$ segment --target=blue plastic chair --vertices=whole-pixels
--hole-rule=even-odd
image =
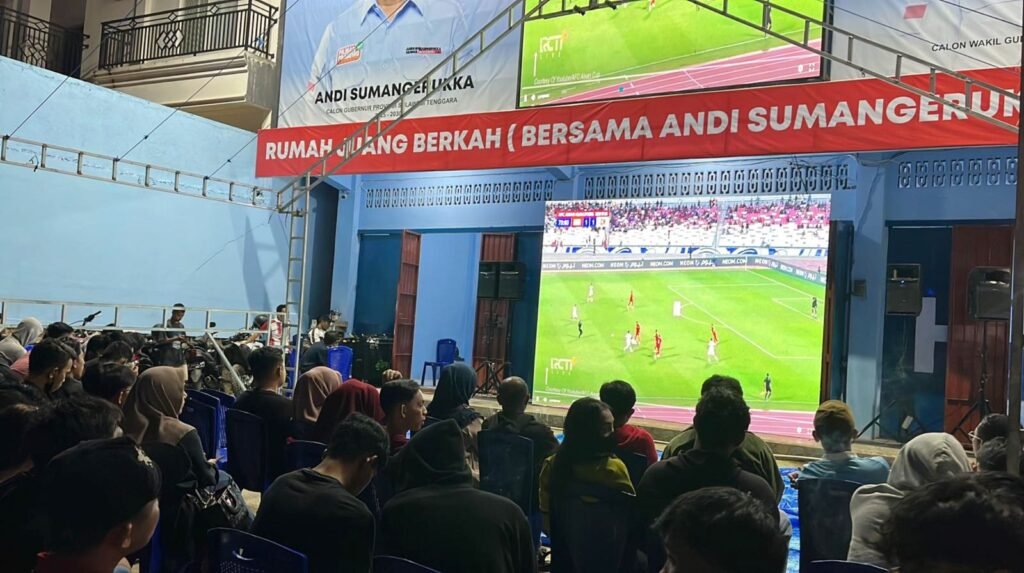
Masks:
[[[852,524],[850,512],[850,501],[854,492],[861,484],[842,480],[826,479],[806,479],[799,482],[798,498],[800,531],[800,571],[806,571],[812,562],[826,560],[844,560],[847,555],[852,534]]]
[[[262,419],[245,411],[230,408],[227,412],[227,433],[228,455],[227,470],[241,488],[256,492],[263,492],[270,484],[268,457],[268,442],[266,425]]]
[[[236,397],[225,392],[213,389],[205,389],[200,391],[202,392],[215,397],[219,399],[222,407],[225,409],[233,408],[236,401]]]
[[[303,554],[263,538],[237,530],[222,528],[214,528],[207,533],[207,571],[218,573],[306,573],[308,569],[307,557]]]
[[[209,458],[216,458],[221,439],[220,403],[218,399],[208,394],[195,390],[186,390],[187,396],[186,404],[180,415],[180,420],[196,428],[205,454]]]
[[[351,378],[353,359],[354,356],[352,348],[345,346],[337,346],[328,349],[328,367],[340,373],[343,381]]]
[[[439,573],[438,571],[405,559],[389,556],[376,556],[373,561],[373,571],[376,573]]]
[[[846,561],[836,561],[816,561],[810,564],[806,571],[809,573],[887,573],[887,570],[873,565]]]
[[[572,483],[553,501],[551,517],[551,572],[556,573],[573,573],[585,571],[589,573],[617,573],[634,570],[635,551],[630,551],[629,540],[634,518],[635,496],[596,484]]]
[[[286,446],[286,452],[287,466],[289,471],[314,467],[320,463],[326,449],[326,444],[314,441],[297,440],[289,442]]]
[[[530,439],[510,432],[487,430],[478,433],[480,473],[480,489],[502,496],[516,503],[523,511],[525,515],[530,515],[534,506],[533,500],[535,491],[534,480],[533,443]]]
[[[426,385],[426,374],[428,367],[431,371],[433,385],[436,385],[441,371],[445,367],[454,363],[458,355],[458,349],[457,342],[453,339],[441,339],[437,341],[436,350],[435,361],[424,362],[420,380],[422,385]]]
[[[225,428],[226,420],[226,410],[234,407],[236,401],[236,397],[232,395],[222,391],[211,389],[203,389],[201,392],[217,398],[220,402],[219,415],[219,425],[221,438],[219,444],[218,459],[225,458],[226,448],[226,432]]]
[[[637,488],[642,477],[649,466],[647,458],[645,455],[635,452],[616,449],[615,454],[625,464],[634,488]]]

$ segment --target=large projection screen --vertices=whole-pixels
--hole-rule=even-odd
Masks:
[[[814,411],[819,397],[830,214],[829,195],[805,195],[700,199],[622,200],[548,203],[546,211],[534,384],[535,393],[544,402],[567,403],[582,395],[595,395],[602,382],[620,378],[634,384],[640,403],[668,406],[693,406],[699,398],[701,382],[716,372],[738,377],[753,408]],[[765,399],[765,378],[771,378],[772,395]]]
[[[684,0],[629,0],[616,2],[616,9],[606,7],[529,21],[524,25],[520,75],[519,107],[527,107],[753,85],[822,77],[821,57]],[[804,20],[767,8],[772,31],[800,40],[804,36]],[[777,4],[817,19],[823,19],[825,3],[821,0],[781,0]],[[754,0],[731,0],[728,10],[755,21],[763,21],[765,7]],[[812,45],[821,46],[821,27],[810,28]],[[568,7],[587,8],[592,0],[566,0]],[[562,2],[551,2],[543,10],[544,14],[561,7]]]

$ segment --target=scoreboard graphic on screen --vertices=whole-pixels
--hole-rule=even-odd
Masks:
[[[610,212],[605,210],[556,210],[554,214],[555,224],[556,227],[566,229],[577,227],[582,228],[598,229],[607,228],[610,222]]]

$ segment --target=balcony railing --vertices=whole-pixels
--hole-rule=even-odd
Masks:
[[[228,49],[244,48],[273,58],[270,36],[271,29],[277,21],[277,8],[259,0],[226,0],[106,22],[102,23],[102,41],[100,51],[100,67],[109,69],[117,66],[140,63],[166,58],[194,55]]]
[[[85,37],[80,31],[70,30],[24,13],[0,6],[0,55],[67,75],[77,75],[81,61]]]

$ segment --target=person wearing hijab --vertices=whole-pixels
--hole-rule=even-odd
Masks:
[[[456,421],[446,420],[427,427],[416,433],[391,462],[397,494],[383,507],[378,554],[395,555],[446,573],[529,573],[537,570],[537,562],[529,524],[521,509],[509,499],[473,488],[473,478],[464,456],[463,434]]]
[[[327,443],[335,429],[348,415],[354,412],[358,412],[367,416],[380,423],[384,421],[385,415],[381,406],[379,392],[375,387],[355,379],[349,379],[327,396],[313,430],[313,439],[320,442]]]
[[[456,362],[444,368],[427,410],[427,417],[441,420],[454,419],[463,431],[466,448],[466,456],[475,480],[479,481],[479,454],[477,437],[482,428],[483,416],[469,405],[469,401],[477,388],[477,373],[468,365],[463,362]]]
[[[31,345],[37,342],[44,332],[43,326],[37,319],[29,317],[22,320],[10,335],[0,341],[0,365],[9,367],[27,352],[25,346]]]
[[[856,490],[851,501],[852,537],[847,560],[875,565],[888,569],[890,565],[882,552],[883,526],[888,519],[894,506],[910,493],[925,485],[970,472],[970,462],[961,444],[948,433],[927,433],[916,437],[902,447],[897,455],[886,484],[866,485]]]
[[[313,430],[327,397],[342,384],[339,373],[327,367],[316,367],[301,375],[296,384],[293,395],[293,432],[296,438],[303,439],[312,436]]]
[[[191,470],[200,488],[218,484],[218,470],[206,459],[197,430],[178,419],[186,401],[185,382],[181,369],[164,366],[156,366],[148,369],[140,375],[132,389],[124,406],[123,432],[141,445],[155,442],[173,445],[182,449],[191,462]]]

